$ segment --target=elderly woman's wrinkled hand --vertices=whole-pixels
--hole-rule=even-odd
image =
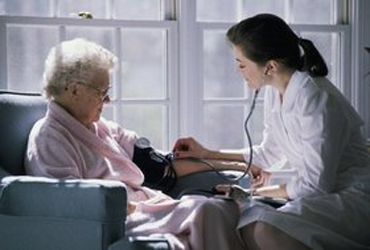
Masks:
[[[133,202],[127,202],[127,215],[129,215],[135,212],[137,207],[137,203]]]

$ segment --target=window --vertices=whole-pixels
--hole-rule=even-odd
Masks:
[[[198,110],[198,117],[193,119],[201,122],[195,133],[207,145],[211,145],[216,148],[240,148],[245,146],[247,141],[243,132],[243,122],[248,114],[253,93],[248,89],[236,72],[230,47],[225,41],[225,34],[230,24],[259,13],[268,12],[278,15],[291,25],[293,29],[299,36],[310,39],[314,42],[325,59],[330,71],[329,77],[348,97],[350,93],[349,85],[345,86],[343,82],[348,82],[349,72],[344,66],[344,62],[347,62],[350,49],[349,43],[350,39],[349,26],[340,24],[345,17],[341,17],[343,1],[308,1],[239,0],[196,0],[196,21],[195,25],[197,32],[196,43],[200,45],[196,54],[200,54],[194,67],[199,70],[200,79],[198,101],[202,108],[192,108]],[[257,143],[262,140],[263,93],[260,93],[255,111],[249,125],[252,132],[252,140]]]
[[[171,127],[170,120],[173,120],[172,113],[176,114],[175,110],[177,106],[173,101],[177,99],[175,90],[170,83],[175,83],[178,67],[174,56],[176,52],[176,22],[163,20],[162,16],[161,1],[148,0],[138,3],[134,0],[100,1],[63,1],[28,1],[26,5],[23,0],[9,1],[0,1],[1,12],[7,16],[1,17],[2,44],[6,55],[0,63],[2,72],[1,87],[13,90],[42,92],[42,77],[44,61],[50,48],[61,41],[81,37],[97,42],[115,53],[119,59],[119,65],[112,78],[113,92],[112,101],[104,111],[104,116],[109,119],[113,119],[125,127],[133,130],[149,138],[157,148],[169,148],[169,132],[177,130]],[[79,19],[77,13],[82,10],[87,10],[93,14],[94,19]]]
[[[276,14],[285,19],[299,35],[313,40],[325,58],[330,69],[330,77],[343,93],[349,97],[351,92],[349,67],[345,67],[344,62],[349,62],[350,46],[350,28],[345,14],[348,9],[345,0],[287,0],[283,1],[263,0],[112,0],[105,1],[96,0],[0,0],[0,63],[0,88],[22,91],[41,91],[41,82],[44,60],[49,49],[58,42],[76,37],[83,37],[97,42],[111,50],[119,57],[119,66],[112,77],[113,93],[113,100],[106,108],[103,115],[114,120],[123,126],[149,138],[155,147],[169,150],[178,136],[191,135],[197,137],[203,144],[213,148],[240,148],[246,146],[247,142],[243,130],[243,123],[249,109],[252,94],[237,74],[230,47],[225,38],[225,32],[233,24],[242,19],[261,12],[268,12]],[[255,112],[249,125],[254,143],[262,139],[263,93],[260,93]],[[80,19],[77,15],[79,11],[90,11],[95,19]]]

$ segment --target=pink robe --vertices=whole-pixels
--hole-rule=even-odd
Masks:
[[[117,180],[122,182],[126,185],[129,201],[137,204],[135,212],[128,215],[126,225],[126,236],[161,236],[168,239],[173,249],[212,250],[218,249],[227,250],[235,250],[242,249],[242,245],[237,235],[236,231],[239,215],[239,209],[234,202],[197,196],[186,196],[179,200],[174,200],[160,192],[141,186],[144,178],[140,169],[132,162],[133,150],[133,145],[137,137],[136,133],[122,128],[116,124],[102,119],[94,124],[90,131],[74,118],[55,102],[49,102],[46,116],[35,124],[30,134],[27,151],[25,158],[26,174],[64,179],[72,178]]]

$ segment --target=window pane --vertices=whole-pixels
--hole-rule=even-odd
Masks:
[[[78,38],[83,38],[97,43],[101,45],[109,50],[113,52],[114,46],[113,40],[114,36],[114,29],[112,28],[87,27],[73,26],[68,26],[66,29],[66,39],[68,40]]]
[[[122,76],[122,96],[126,98],[166,98],[167,94],[166,85],[166,46],[166,31],[162,30],[144,29],[140,30],[136,29],[126,29],[122,31],[122,55],[120,59],[121,60]]]
[[[83,11],[87,11],[92,13],[94,19],[95,18],[102,19],[107,17],[108,16],[107,11],[107,3],[110,1],[94,0],[61,0],[63,1],[59,1],[59,16],[62,17],[76,17],[79,12]]]
[[[292,23],[302,24],[306,23],[313,24],[331,24],[332,16],[332,0],[326,0],[325,1],[319,0],[300,0],[298,1],[293,1],[292,8]]]
[[[50,16],[51,10],[51,5],[50,1],[46,0],[0,0],[0,15],[4,15],[4,14],[8,15],[29,16]]]
[[[284,18],[284,12],[285,4],[287,3],[286,1],[266,0],[244,0],[245,5],[244,6],[244,17],[248,17],[253,16],[260,13],[271,13],[281,17],[282,18]]]
[[[57,28],[48,26],[47,27],[41,26],[13,25],[9,25],[7,29],[8,34],[7,39],[8,72],[8,80],[9,88],[15,90],[40,92],[42,89],[42,76],[44,68],[44,62],[51,47],[57,43],[58,39],[58,32]]]
[[[103,113],[104,118],[118,123],[124,128],[135,131],[139,136],[145,137],[150,140],[152,145],[159,149],[165,150],[168,146],[167,141],[168,130],[166,126],[166,122],[168,119],[167,114],[167,110],[166,106],[160,105],[120,105],[114,102],[112,102],[104,106]]]
[[[249,105],[242,106],[238,105],[207,105],[204,109],[203,132],[205,136],[205,144],[211,148],[232,149],[244,148],[249,146],[248,143],[244,127],[245,119],[249,111]],[[257,103],[252,116],[248,123],[249,132],[251,136],[252,143],[256,144],[262,141],[263,123],[263,103]]]
[[[160,20],[160,4],[161,0],[139,0],[141,1],[133,0],[115,0],[114,3],[113,15],[115,19],[136,20]]]
[[[204,71],[204,98],[229,97],[244,97],[244,92],[245,84],[242,78],[238,73],[236,69],[235,59],[232,54],[232,47],[227,43],[225,33],[227,31],[204,31],[204,38],[203,50],[204,54]]]
[[[322,33],[302,32],[301,35],[304,38],[310,39],[315,45],[323,57],[328,67],[329,71],[328,77],[334,84],[338,86],[339,84],[338,74],[339,74],[338,70],[340,69],[339,64],[340,56],[339,45],[339,35],[336,33]]]
[[[231,106],[213,105],[209,105],[204,108],[203,131],[205,141],[205,145],[206,145],[212,148],[232,149],[243,148],[244,146],[244,136],[243,132],[244,114],[244,106]]]
[[[244,8],[244,13],[246,17],[253,16],[260,13],[271,13],[279,16],[284,19],[290,18],[289,23],[306,24],[330,24],[332,19],[333,14],[332,10],[333,1],[331,0],[321,1],[323,0],[295,0],[291,1],[261,0],[244,0],[245,3]]]
[[[122,106],[121,112],[122,119],[121,126],[127,129],[133,130],[141,136],[148,138],[153,146],[159,149],[164,149],[167,147],[165,139],[167,140],[167,137],[164,136],[168,134],[167,124],[168,118],[167,111],[167,107],[163,105],[146,105],[130,105]]]
[[[208,146],[216,148],[243,148],[247,142],[246,135],[244,129],[244,120],[249,110],[245,110],[245,106],[233,106],[211,105],[205,106],[203,123],[204,127],[205,142]],[[262,119],[263,117],[262,110],[263,112],[262,104],[258,104],[255,109],[254,113],[249,123],[250,134],[254,143],[260,142],[262,138],[263,123]]]
[[[113,121],[118,123],[118,120],[115,115],[115,108],[116,110],[114,103],[113,105],[111,101],[110,103],[103,106],[103,111],[102,116],[106,119],[110,121]]]
[[[220,21],[218,22],[227,21],[236,21],[238,16],[237,9],[238,11],[238,3],[240,3],[240,0],[196,0],[197,18],[198,21]]]
[[[248,126],[252,141],[253,144],[257,144],[261,142],[262,142],[263,136],[264,125],[263,120],[264,115],[263,108],[263,101],[261,100],[262,101],[257,101],[255,108],[251,117],[248,123]],[[263,98],[264,94],[263,92],[259,94],[259,98]],[[249,111],[249,107],[246,113],[245,117]],[[246,137],[245,133],[244,134]]]

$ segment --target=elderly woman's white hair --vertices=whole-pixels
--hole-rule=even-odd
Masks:
[[[112,70],[117,60],[115,55],[100,45],[84,39],[78,38],[76,39],[62,42],[51,49],[45,62],[45,67],[43,76],[44,92],[45,97],[49,99],[59,95],[72,82],[86,83],[91,80],[91,79],[97,70]]]

